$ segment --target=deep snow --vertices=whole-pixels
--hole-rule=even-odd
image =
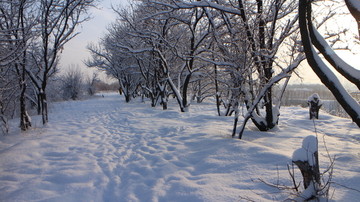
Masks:
[[[174,102],[166,112],[161,107],[151,108],[149,103],[134,102],[127,104],[118,94],[105,94],[104,98],[100,96],[89,100],[58,103],[52,105],[49,124],[45,127],[41,126],[39,117],[34,117],[36,128],[22,134],[16,129],[6,136],[0,137],[0,201],[188,201],[273,201],[284,200],[292,196],[289,190],[281,191],[262,182],[285,184],[291,186],[287,166],[291,161],[293,152],[302,145],[303,138],[309,135],[317,135],[319,142],[320,164],[322,172],[328,166],[329,162],[324,146],[323,138],[331,155],[336,155],[333,182],[334,193],[333,199],[337,201],[355,201],[360,199],[360,192],[352,189],[360,190],[360,130],[349,119],[339,118],[320,112],[320,119],[315,121],[317,133],[315,133],[314,122],[308,119],[308,110],[297,107],[282,107],[278,129],[268,132],[260,132],[249,122],[242,140],[230,138],[233,121],[231,117],[217,117],[215,105],[208,103],[191,105],[189,112],[181,113]]]

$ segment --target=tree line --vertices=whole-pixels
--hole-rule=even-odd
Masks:
[[[150,99],[152,106],[162,105],[163,109],[167,109],[169,96],[175,98],[181,112],[188,111],[193,100],[199,102],[211,96],[216,100],[217,112],[220,116],[234,116],[233,137],[237,134],[241,137],[248,119],[252,121],[260,131],[266,131],[273,128],[278,124],[282,97],[290,77],[296,73],[296,68],[307,58],[310,65],[355,122],[359,125],[360,106],[344,89],[318,55],[320,52],[325,59],[350,81],[359,87],[359,72],[338,57],[332,49],[346,31],[327,32],[325,37],[321,36],[317,30],[324,26],[334,15],[340,1],[301,1],[271,0],[231,1],[207,0],[187,1],[163,0],[134,0],[128,9],[114,9],[117,14],[117,20],[109,26],[108,32],[99,43],[88,45],[92,56],[86,63],[90,67],[96,67],[103,70],[118,80],[120,94],[124,95],[127,102],[138,95]],[[75,30],[78,25],[89,19],[88,8],[94,5],[92,0],[24,0],[10,1],[0,0],[0,115],[1,127],[4,131],[8,130],[7,119],[17,113],[20,118],[20,128],[25,131],[31,127],[31,120],[28,112],[29,106],[36,108],[45,125],[48,121],[48,93],[51,84],[56,83],[55,75],[59,68],[59,58],[66,43],[78,34]],[[75,70],[64,76],[67,81],[67,97],[74,98],[78,92],[74,87],[78,86],[80,80]],[[346,5],[359,24],[359,9],[352,0],[346,0]],[[274,91],[272,87],[282,81],[281,90]],[[240,115],[245,116],[240,129],[237,124]],[[96,78],[92,77],[87,82],[94,85]],[[312,12],[312,6],[317,7],[316,12]]]
[[[128,102],[134,97],[141,95],[150,99],[153,107],[159,104],[166,110],[169,96],[173,96],[177,101],[180,111],[184,112],[188,111],[192,99],[200,102],[207,97],[215,97],[218,115],[235,116],[233,136],[239,132],[240,139],[248,120],[252,121],[260,131],[266,131],[275,127],[278,123],[280,113],[281,99],[289,79],[303,60],[308,56],[305,52],[303,45],[304,38],[301,38],[299,19],[299,2],[282,0],[224,1],[215,0],[211,1],[137,0],[128,8],[115,10],[118,18],[109,28],[107,33],[99,43],[88,45],[93,58],[86,62],[88,66],[103,69],[118,80],[120,87],[120,91]],[[333,9],[339,2],[324,2],[321,12],[311,18],[312,26],[318,29],[336,14]],[[329,33],[327,38],[331,41],[329,48],[339,41],[339,37],[343,32],[339,31],[335,33]],[[243,125],[238,130],[237,123],[241,111],[245,111]],[[273,86],[284,80],[281,91],[274,95]],[[300,1],[310,5],[310,1]]]

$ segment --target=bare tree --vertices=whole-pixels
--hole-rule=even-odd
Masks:
[[[215,10],[221,13],[220,18],[214,19],[214,15],[207,15],[215,28],[219,19],[225,25],[222,29],[227,29],[229,40],[225,41],[221,37],[217,37],[217,45],[223,50],[229,49],[222,52],[228,56],[227,64],[221,64],[216,61],[216,65],[229,66],[229,64],[234,67],[231,71],[233,84],[233,92],[234,97],[229,100],[238,100],[242,97],[250,114],[251,119],[258,128],[263,131],[273,128],[278,123],[278,113],[279,103],[273,103],[272,84],[268,85],[278,72],[283,72],[286,66],[291,67],[287,73],[291,73],[294,68],[298,65],[303,58],[298,49],[293,49],[292,57],[287,57],[290,59],[284,62],[279,56],[285,54],[282,50],[286,50],[286,46],[291,46],[296,47],[298,43],[296,36],[298,28],[297,24],[296,3],[280,0],[272,0],[266,1],[258,0],[256,1],[232,1],[228,2],[212,1],[198,1],[194,2],[180,1],[169,1],[172,3],[165,3],[158,1],[151,1],[158,4],[167,6],[171,9],[181,9],[202,8],[210,11]],[[239,47],[245,47],[242,51],[238,51],[237,61],[228,53],[235,53],[228,48],[230,45],[234,48]],[[236,37],[240,38],[238,34],[244,39],[242,44],[236,41]],[[263,101],[264,110],[258,105],[261,100]],[[237,109],[238,101],[231,101]],[[260,96],[259,103],[255,100]],[[260,93],[265,89],[265,95]],[[234,133],[236,130],[236,124],[234,124]],[[236,88],[238,92],[234,91]]]
[[[39,1],[29,0],[19,0],[15,1],[0,1],[0,108],[1,120],[6,132],[8,129],[7,118],[20,117],[20,130],[27,130],[31,125],[31,120],[27,111],[28,109],[27,103],[36,104],[40,115],[41,112],[44,124],[48,121],[46,87],[50,81],[49,79],[56,71],[59,54],[67,42],[77,35],[75,31],[76,26],[89,18],[87,16],[82,17],[88,7],[92,5],[93,0],[68,0],[64,1],[56,0],[43,0]],[[13,115],[19,111],[19,115]]]
[[[97,90],[96,87],[96,84],[99,80],[98,73],[94,72],[92,72],[94,73],[90,76],[86,78],[85,82],[86,88],[88,95],[92,96],[93,94],[94,96]]]
[[[205,16],[203,9],[192,9],[184,11],[162,12],[164,8],[146,1],[143,1],[135,6],[131,12],[125,10],[117,11],[119,18],[117,34],[112,34],[113,36],[120,35],[125,39],[113,40],[113,48],[125,55],[132,55],[136,60],[143,77],[147,81],[143,87],[151,96],[153,101],[161,97],[161,102],[165,109],[167,97],[167,87],[169,87],[177,101],[182,112],[186,112],[189,106],[189,101],[188,97],[191,84],[198,78],[192,79],[193,74],[203,68],[203,64],[199,60],[197,56],[203,52],[209,32],[208,27],[208,23],[204,22]],[[155,79],[155,82],[148,82],[149,78]],[[144,67],[144,64],[150,64],[151,68]]]
[[[89,45],[88,49],[89,49],[92,56],[91,60],[86,61],[86,65],[89,67],[96,67],[102,70],[105,70],[107,74],[113,77],[118,80],[119,86],[119,93],[125,95],[125,101],[128,102],[130,101],[141,81],[140,76],[140,70],[137,70],[138,68],[134,58],[128,55],[118,51],[119,50],[113,47],[113,43],[118,43],[117,38],[114,38],[111,34],[107,36],[97,48],[95,45]]]
[[[39,3],[39,23],[38,28],[41,32],[37,43],[38,53],[33,53],[34,65],[33,69],[27,69],[27,72],[32,80],[35,87],[36,87],[40,106],[43,124],[48,123],[48,110],[46,88],[48,83],[49,77],[53,75],[57,70],[58,59],[62,49],[64,48],[64,45],[78,34],[75,30],[77,26],[88,19],[88,16],[83,17],[89,7],[93,5],[93,0],[41,0]]]
[[[71,100],[76,100],[80,98],[83,90],[83,77],[82,73],[79,68],[79,67],[70,66],[63,76],[61,76],[62,83],[62,87],[63,99],[66,100],[73,99]]]
[[[236,111],[233,137],[236,132],[236,125],[238,113],[237,107],[242,98],[245,103],[247,110],[244,123],[250,118],[261,131],[268,130],[276,126],[278,122],[280,103],[281,105],[281,96],[285,90],[281,90],[277,100],[273,100],[274,96],[271,87],[284,78],[288,78],[297,66],[305,59],[300,44],[299,27],[297,23],[298,17],[297,12],[297,3],[292,1],[276,0],[230,1],[175,1],[171,0],[165,1],[148,0],[152,3],[168,8],[168,12],[175,10],[183,10],[201,8],[205,10],[210,23],[214,32],[215,43],[217,47],[216,52],[220,52],[224,57],[209,57],[205,59],[214,64],[216,68],[225,68],[229,69],[231,85],[230,84],[232,98],[227,102],[227,106],[234,105],[230,111]],[[237,60],[234,50],[242,50],[238,47],[245,47],[242,51],[238,51]],[[243,40],[239,42],[236,40],[240,33]],[[244,124],[241,128],[239,137],[241,137],[244,129]],[[217,93],[218,107],[220,100],[219,92]],[[215,83],[218,92],[219,88],[219,82]],[[332,14],[332,13],[324,18],[325,22]],[[226,60],[219,60],[219,58],[223,58]]]
[[[34,6],[34,2],[30,0],[23,0],[19,1],[15,1],[3,2],[0,7],[0,12],[3,17],[4,21],[1,25],[4,35],[7,40],[7,49],[13,54],[10,58],[10,63],[6,66],[10,66],[11,70],[16,77],[18,81],[18,89],[19,93],[13,94],[19,99],[20,119],[20,126],[21,130],[26,131],[31,125],[31,120],[28,114],[26,104],[27,77],[26,72],[26,68],[28,65],[28,46],[30,42],[30,39],[34,36],[32,30],[36,22],[36,18],[34,19],[33,13],[35,10]],[[12,77],[10,76],[8,79]]]

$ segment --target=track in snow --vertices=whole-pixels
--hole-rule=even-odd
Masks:
[[[302,138],[312,133],[311,122],[306,119],[307,111],[296,108],[290,108],[282,120],[281,128],[272,132],[262,133],[248,130],[244,142],[226,138],[231,131],[232,117],[216,117],[215,105],[192,105],[190,113],[179,113],[176,108],[164,111],[158,108],[151,108],[146,104],[136,102],[127,104],[116,94],[106,94],[104,98],[100,97],[84,101],[58,103],[53,106],[49,124],[45,127],[36,129],[24,134],[15,134],[0,138],[0,201],[26,201],[30,199],[36,201],[187,201],[233,201],[247,197],[260,200],[273,200],[286,198],[288,193],[273,193],[277,190],[260,183],[253,182],[258,178],[288,182],[286,167],[292,153],[299,145]],[[357,167],[347,171],[352,182],[360,178]],[[342,152],[344,158],[359,162],[355,154]],[[328,122],[335,123],[331,116],[325,116],[319,126]],[[358,150],[357,144],[347,143],[349,151]],[[356,130],[347,121],[349,134],[355,134]],[[279,179],[273,179],[280,172]]]

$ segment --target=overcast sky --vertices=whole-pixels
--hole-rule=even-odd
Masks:
[[[90,58],[89,52],[86,48],[89,43],[98,43],[99,39],[105,35],[107,26],[111,23],[115,21],[116,16],[111,7],[113,6],[116,8],[119,6],[124,7],[128,5],[127,0],[100,0],[98,8],[93,8],[89,11],[93,17],[90,21],[86,22],[79,27],[78,31],[81,32],[77,37],[68,42],[61,56],[61,69],[65,69],[72,65],[77,65],[84,69],[87,69],[83,62],[84,61]],[[290,80],[293,82],[316,83],[320,83],[320,81],[315,74],[308,66],[305,61],[297,70],[304,79],[305,80],[301,80],[295,77]],[[348,62],[352,65],[360,69],[360,63],[359,59],[360,55],[360,50],[359,45],[349,47],[355,50],[355,55],[347,51],[341,51],[341,55]],[[348,16],[347,20],[341,20],[340,24],[352,28],[353,32],[357,32],[357,27],[354,19]],[[352,37],[354,35],[349,34],[348,37]]]

